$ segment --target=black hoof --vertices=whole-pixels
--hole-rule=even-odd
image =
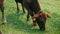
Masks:
[[[6,25],[6,23],[2,23],[2,25]]]

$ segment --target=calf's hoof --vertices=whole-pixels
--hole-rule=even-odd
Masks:
[[[2,25],[6,25],[7,21],[5,19],[2,23]]]
[[[2,23],[2,25],[6,25],[6,23]]]
[[[5,25],[7,22],[5,17],[2,21],[2,25]]]

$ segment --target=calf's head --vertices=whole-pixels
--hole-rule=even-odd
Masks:
[[[32,17],[35,19],[36,19],[36,21],[40,29],[41,30],[45,30],[45,26],[46,20],[47,18],[51,18],[51,15],[46,12],[40,11],[40,14],[36,14]]]

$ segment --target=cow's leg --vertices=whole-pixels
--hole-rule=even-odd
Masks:
[[[27,17],[27,21],[29,21],[29,13],[28,11]]]
[[[4,6],[5,5],[1,4],[1,8],[2,16],[2,21],[3,23],[1,24],[5,25],[6,23],[6,19],[4,15]]]
[[[28,22],[29,18],[29,14],[32,18],[33,14],[33,10],[32,12],[29,8],[28,10],[27,19]]]
[[[22,3],[23,14],[24,13],[25,13],[24,7]]]
[[[31,16],[33,21],[32,26],[36,26],[36,21],[34,17],[33,19],[34,14],[33,11],[30,11],[29,13]]]
[[[30,11],[29,14],[31,15],[33,23],[32,22],[32,26],[36,26],[36,21],[34,17],[32,16],[34,16],[34,12],[32,11]]]
[[[17,10],[18,15],[19,13],[19,11],[18,2],[16,2]]]

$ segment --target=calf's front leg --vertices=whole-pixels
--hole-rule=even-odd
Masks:
[[[4,14],[4,6],[5,5],[1,4],[1,8],[2,16],[2,24],[5,25],[6,23],[6,18]]]

